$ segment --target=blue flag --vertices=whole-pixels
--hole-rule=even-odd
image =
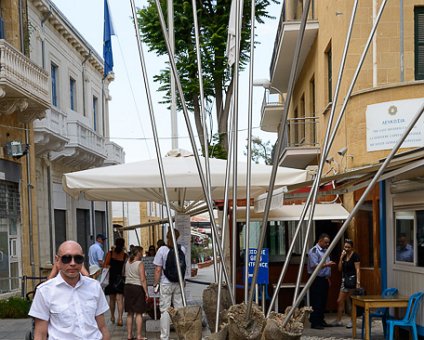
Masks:
[[[104,21],[103,44],[103,48],[104,70],[104,77],[106,77],[109,73],[113,71],[113,60],[112,45],[111,36],[115,34],[113,28],[112,22],[110,17],[109,10],[108,1],[104,0]]]

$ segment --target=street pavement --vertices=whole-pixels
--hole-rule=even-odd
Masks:
[[[26,334],[31,328],[31,319],[0,319],[0,340],[24,340]],[[322,330],[311,329],[307,321],[302,338],[304,340],[327,340],[352,339],[352,330],[345,327],[329,327]],[[188,282],[186,288],[188,305],[193,304],[201,304],[203,291],[207,285]],[[108,311],[106,318],[111,335],[111,340],[126,340],[127,336],[125,322],[123,327],[119,327],[115,324],[110,323],[110,315]],[[197,277],[194,279],[200,282],[213,282],[213,266],[199,269]],[[372,338],[375,340],[380,340],[384,339],[381,322],[379,321],[373,321],[372,326]],[[151,340],[160,340],[160,332],[146,332],[145,322],[143,328],[143,336]],[[357,338],[361,338],[361,318],[358,318]],[[335,318],[335,314],[326,314],[326,322],[331,323]],[[206,338],[210,333],[207,327],[203,327],[203,338]],[[174,340],[178,338],[176,333],[171,330],[170,338]],[[345,325],[349,322],[349,317],[344,317],[342,321]]]

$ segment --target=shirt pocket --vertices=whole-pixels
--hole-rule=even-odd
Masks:
[[[87,317],[90,318],[95,318],[97,309],[97,301],[94,299],[89,299],[84,301],[84,306],[83,304],[84,311]]]
[[[75,321],[75,316],[70,309],[70,305],[64,304],[66,305],[53,305],[51,309],[51,315],[52,321],[54,321],[59,327],[64,328],[68,328],[72,326]]]

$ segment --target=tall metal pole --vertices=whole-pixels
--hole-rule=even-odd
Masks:
[[[194,25],[195,29],[196,53],[197,59],[198,73],[200,96],[200,105],[202,122],[203,134],[204,153],[205,161],[205,167],[207,182],[207,192],[210,197],[211,195],[211,188],[210,184],[211,182],[209,158],[209,146],[207,126],[207,122],[204,93],[203,78],[201,59],[199,29],[197,17],[197,9],[196,0],[192,0],[193,16]],[[214,259],[213,263],[214,267],[214,281],[217,282],[217,253],[215,243],[220,241],[215,239],[214,233],[212,233],[213,255]],[[213,214],[209,219],[214,219]]]
[[[171,127],[172,149],[178,149],[178,127],[176,107],[176,93],[175,78],[172,72],[170,74],[170,86],[171,102],[170,109]],[[174,13],[173,0],[167,0],[168,25],[168,32],[169,42],[173,55],[175,55],[175,45],[174,22]]]
[[[176,84],[179,96],[182,106],[183,113],[191,144],[194,157],[198,171],[199,177],[201,183],[205,201],[207,204],[209,215],[213,215],[212,203],[211,198],[207,193],[207,186],[205,177],[203,173],[202,167],[199,156],[199,153],[197,149],[193,130],[190,119],[181,84],[177,70],[176,64],[169,46],[169,41],[167,37],[167,31],[165,22],[162,10],[160,4],[159,0],[155,0],[155,1],[164,38],[167,48],[169,56],[169,60],[171,68],[176,80]],[[213,233],[215,233],[215,238],[219,239],[217,232],[216,222],[213,218],[211,221],[211,225]],[[218,248],[219,255],[222,259],[222,250],[221,246],[218,241],[216,244]],[[225,266],[224,267],[224,274],[226,278],[227,282],[230,282]]]
[[[248,127],[247,150],[247,165],[246,188],[246,216],[245,239],[245,259],[244,264],[245,268],[244,283],[244,301],[248,302],[248,280],[249,274],[248,272],[249,256],[250,222],[250,199],[251,177],[251,170],[252,136],[252,123],[253,89],[254,58],[255,27],[255,1],[251,1],[251,17],[250,54],[249,79],[248,115]],[[260,254],[256,255],[260,257]]]
[[[299,57],[308,15],[310,4],[310,0],[305,0],[304,7],[294,53],[294,62],[293,62],[290,74],[287,94],[282,117],[280,123],[280,128],[276,148],[274,155],[274,160],[268,189],[268,193],[265,205],[263,216],[260,236],[257,250],[257,254],[261,254],[262,252],[264,240],[266,235],[268,218],[271,202],[278,166],[278,162],[279,156],[282,152],[283,140],[286,128],[286,122],[292,95],[294,90],[295,76],[297,72]],[[256,259],[251,285],[247,310],[247,317],[250,317],[251,310],[253,299],[254,289],[257,279],[259,267],[260,256],[257,256]]]
[[[324,140],[323,150],[329,150],[328,144],[336,109],[343,75],[350,43],[359,0],[355,0],[353,7],[346,39],[345,38],[345,43],[342,56],[333,98],[333,102]],[[320,178],[321,179],[324,166],[327,155],[325,154],[320,160],[318,170],[312,190],[312,200],[306,232],[302,249],[302,254],[306,255],[310,232],[312,224],[317,198]],[[305,260],[305,256],[302,256],[301,259],[294,294],[293,301],[296,300],[299,289],[301,283]],[[308,209],[308,205],[305,205],[305,209]],[[303,223],[299,220],[299,224]]]
[[[237,191],[236,189],[238,185],[237,173],[238,159],[238,100],[239,84],[239,72],[240,50],[241,29],[242,23],[243,0],[236,0],[236,32],[235,61],[233,73],[233,83],[234,89],[233,94],[234,104],[233,127],[232,133],[233,135],[233,181],[232,206],[233,210],[232,223],[232,279],[233,291],[236,292],[236,279],[237,269],[236,265],[237,247],[237,241],[238,237],[237,232]]]
[[[134,0],[131,0],[132,13],[133,17],[139,55],[141,65],[148,104],[150,117],[154,140],[160,175],[162,184],[162,188],[165,200],[171,234],[174,247],[176,247],[177,243],[173,222],[166,181],[160,147],[156,124],[153,107],[152,99],[148,79],[143,50],[142,49],[136,10]],[[182,274],[180,266],[176,266],[178,274],[181,293],[183,306],[187,305],[184,287],[183,272]],[[176,263],[179,263],[178,252],[175,252],[175,259]]]

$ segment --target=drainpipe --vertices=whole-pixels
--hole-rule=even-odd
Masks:
[[[400,21],[400,81],[404,83],[404,15],[403,0],[400,0],[399,3],[400,9],[399,13]]]
[[[373,35],[372,55],[373,75],[373,87],[375,87],[378,85],[377,72],[377,33]],[[372,8],[373,26],[375,22],[376,21],[377,9],[377,0],[373,0]]]
[[[23,9],[22,0],[19,0],[18,4],[19,22],[20,40],[21,51],[25,56],[25,41],[24,36],[23,19],[22,17],[23,13]]]
[[[28,220],[29,242],[30,263],[31,267],[31,275],[35,277],[34,249],[34,245],[33,243],[34,237],[32,212],[32,194],[31,173],[31,166],[30,162],[31,158],[31,152],[28,152],[26,158],[27,184],[27,193],[28,215]],[[29,124],[25,124],[25,143],[30,146],[30,142],[29,131],[30,127]]]
[[[379,194],[380,198],[379,202],[380,208],[380,251],[381,273],[381,286],[382,292],[387,286],[387,234],[386,229],[387,225],[386,212],[386,181],[381,181],[379,187],[380,192]]]
[[[50,258],[51,264],[54,264],[55,249],[55,245],[53,216],[54,213],[52,201],[52,196],[53,191],[52,186],[51,173],[50,152],[47,160],[46,161],[47,181],[47,185],[48,207],[48,217],[50,236],[51,237],[50,244]]]

